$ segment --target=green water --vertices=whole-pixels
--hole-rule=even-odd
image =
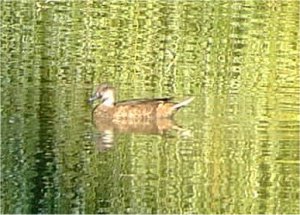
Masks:
[[[299,20],[299,1],[263,1],[257,0],[233,1],[218,1],[1,1],[1,175],[1,213],[91,213],[137,213],[266,214],[299,214]],[[91,117],[92,106],[86,102],[97,84],[108,81],[116,87],[119,100],[135,98],[173,97],[177,101],[190,97],[196,97],[190,106],[179,111],[172,123],[181,128],[151,133],[126,131],[118,132],[112,128],[104,131],[95,125]],[[102,141],[105,135],[110,137],[109,144]]]

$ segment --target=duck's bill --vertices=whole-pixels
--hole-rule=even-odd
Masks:
[[[94,95],[88,99],[88,103],[92,103],[94,100],[98,99],[98,97],[96,93],[95,95]]]

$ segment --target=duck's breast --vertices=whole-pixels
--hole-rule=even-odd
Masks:
[[[95,107],[93,111],[93,117],[100,118],[113,118],[114,113],[115,111],[115,107],[111,107],[103,105],[99,105]]]

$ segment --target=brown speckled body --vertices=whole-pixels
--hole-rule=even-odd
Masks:
[[[161,98],[163,99],[141,100],[136,100],[121,102],[116,103],[115,105],[111,107],[100,104],[94,108],[93,112],[93,116],[96,117],[116,119],[132,119],[136,118],[143,119],[168,118],[172,116],[175,112],[172,107],[175,103],[169,101],[169,98]]]
[[[157,119],[168,118],[172,117],[177,110],[184,106],[188,105],[194,98],[191,98],[179,103],[172,102],[170,98],[143,99],[139,99],[131,100],[127,101],[115,102],[114,93],[114,88],[107,84],[102,84],[98,87],[94,96],[89,99],[91,101],[98,99],[101,99],[102,103],[96,106],[93,110],[93,118],[100,118],[111,119],[114,121],[119,120],[138,119],[136,120],[149,119]]]

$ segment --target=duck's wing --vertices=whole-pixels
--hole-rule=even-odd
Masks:
[[[114,104],[117,106],[128,105],[136,105],[143,104],[156,103],[167,102],[172,100],[172,97],[168,97],[166,98],[162,98],[146,99],[134,99],[130,100],[120,101]]]

